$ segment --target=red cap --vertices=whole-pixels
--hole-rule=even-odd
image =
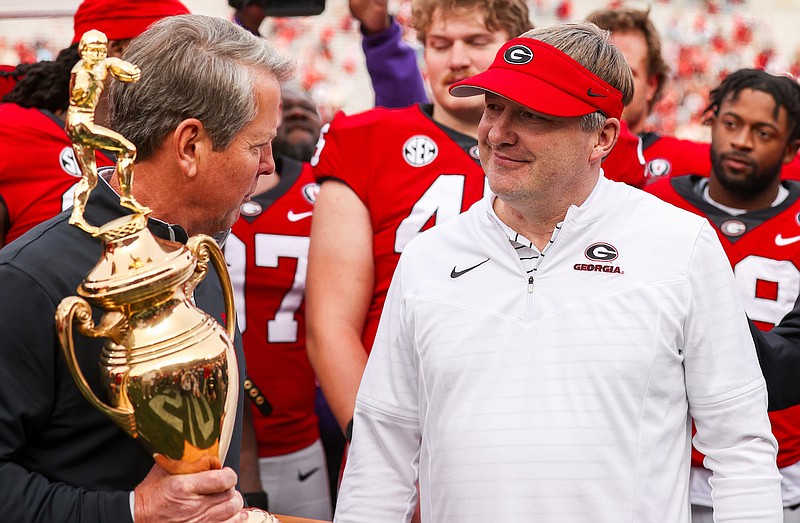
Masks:
[[[568,55],[548,44],[531,38],[515,38],[506,43],[498,52],[494,61],[487,71],[453,84],[449,90],[452,95],[458,97],[467,97],[491,92],[543,114],[562,117],[576,117],[600,111],[607,117],[621,118],[623,107],[622,93],[588,70]]]
[[[190,13],[187,7],[178,0],[84,0],[78,8],[74,17],[74,37],[71,44],[79,42],[83,34],[87,31],[94,29],[104,32],[109,40],[124,40],[133,38],[139,35],[153,23],[165,17]]]

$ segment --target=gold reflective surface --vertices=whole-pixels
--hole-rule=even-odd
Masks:
[[[146,227],[149,209],[139,206],[130,194],[135,147],[115,132],[93,125],[93,112],[104,76],[102,68],[117,68],[138,80],[138,68],[125,62],[108,64],[90,74],[80,75],[83,67],[99,68],[105,57],[104,34],[91,30],[81,39],[83,61],[73,68],[72,102],[66,125],[78,154],[83,176],[77,188],[71,223],[102,241],[103,255],[78,288],[78,295],[63,299],[56,311],[56,326],[61,347],[75,382],[86,399],[152,452],[155,460],[171,473],[186,473],[222,467],[231,440],[238,398],[238,365],[232,341],[236,326],[232,288],[223,256],[214,239],[204,235],[192,236],[185,245],[156,238]],[[97,148],[118,152],[117,172],[123,192],[119,203],[136,212],[95,228],[83,219],[84,206],[98,179],[93,157]],[[83,336],[106,339],[98,365],[109,402],[101,401],[89,386],[75,358],[74,330]],[[223,290],[226,319],[225,328],[191,302],[192,292],[207,274],[209,262],[215,268]],[[92,317],[93,307],[104,312],[96,324]],[[85,101],[75,100],[79,93],[85,95]]]
[[[98,228],[87,223],[83,216],[90,191],[96,186],[97,178],[95,151],[99,149],[113,152],[118,156],[116,169],[122,193],[120,204],[138,213],[147,214],[150,210],[136,202],[131,193],[131,186],[133,178],[133,165],[136,155],[136,146],[118,133],[95,123],[95,109],[104,88],[104,83],[109,74],[115,79],[126,82],[137,82],[141,73],[137,66],[114,57],[107,57],[107,38],[102,32],[94,30],[85,33],[80,40],[78,49],[82,59],[71,70],[70,91],[70,102],[66,118],[66,131],[73,143],[73,149],[83,175],[75,191],[74,205],[70,223],[91,234],[97,234]]]

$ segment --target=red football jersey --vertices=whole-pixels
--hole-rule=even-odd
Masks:
[[[781,178],[785,180],[795,180],[800,181],[800,155],[796,155],[790,163],[786,164],[782,167],[781,174]]]
[[[318,187],[312,176],[310,166],[287,158],[279,158],[277,167],[280,177],[279,184],[242,205],[240,218],[234,225],[224,248],[235,295],[238,325],[242,333],[248,376],[272,405],[272,412],[267,415],[252,405],[260,458],[282,455],[306,448],[320,438],[314,407],[316,384],[315,376],[307,357],[305,343],[304,296],[311,217]]]
[[[654,133],[648,133],[642,136],[642,149],[646,163],[645,170],[647,184],[652,183],[662,177],[672,177],[693,174],[705,176],[710,176],[711,170],[710,147],[709,143],[678,139],[674,137],[661,136]],[[800,180],[800,156],[796,156],[792,162],[783,166],[781,174],[782,179]]]
[[[350,117],[338,112],[330,124],[323,127],[316,154],[311,160],[317,180],[335,179],[346,183],[364,203],[369,211],[373,230],[373,253],[375,269],[375,286],[361,339],[367,351],[371,350],[380,315],[392,276],[404,246],[420,232],[464,212],[483,196],[486,185],[484,173],[480,166],[476,140],[439,125],[419,105],[393,110],[377,108]]]
[[[642,144],[645,163],[645,173],[648,185],[664,177],[671,177],[689,174],[710,175],[711,168],[709,144],[680,139],[668,136],[663,136],[653,133],[642,134]]]
[[[758,328],[765,331],[771,329],[791,310],[800,291],[800,183],[792,181],[783,182],[790,192],[785,201],[773,208],[732,216],[703,200],[699,176],[684,176],[660,181],[648,187],[647,191],[672,204],[707,218],[714,227],[732,266],[746,312]],[[800,461],[800,405],[785,410],[770,412],[772,428],[779,445],[778,466],[784,467]],[[702,466],[702,455],[693,449],[693,465]]]
[[[611,153],[601,162],[605,177],[611,180],[623,182],[638,188],[643,188],[646,184],[644,158],[642,154],[641,139],[630,131],[626,122],[621,121],[620,135]]]
[[[73,204],[73,186],[80,180],[80,171],[62,121],[47,111],[23,108],[15,104],[0,104],[0,196],[8,210],[10,228],[6,234],[6,243],[15,239],[34,226],[56,215]],[[114,165],[104,154],[96,154],[98,167]]]

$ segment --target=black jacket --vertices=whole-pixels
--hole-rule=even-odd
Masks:
[[[769,401],[769,411],[779,410],[800,404],[800,297],[798,297],[792,310],[772,330],[765,332],[761,331],[750,321],[750,329],[754,339],[761,367],[767,386]]]
[[[129,494],[144,478],[154,462],[142,447],[84,399],[74,382],[58,343],[54,324],[55,310],[63,298],[74,295],[79,284],[99,260],[102,248],[100,242],[68,223],[69,210],[38,226],[0,251],[0,521],[27,522],[131,522]],[[86,220],[95,225],[101,225],[130,212],[119,207],[119,197],[102,180],[91,194],[85,213]],[[101,400],[107,400],[99,379],[98,363],[103,341],[75,336],[76,356],[86,379]],[[194,293],[196,305],[221,322],[225,308],[220,285],[213,267],[209,264],[209,272]],[[240,394],[236,425],[225,464],[238,472],[241,435],[242,394]],[[181,228],[150,219],[148,227],[156,236],[182,242],[188,238]],[[240,379],[244,378],[244,360],[240,336],[237,330],[235,345],[239,361]]]

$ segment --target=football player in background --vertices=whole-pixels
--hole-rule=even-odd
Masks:
[[[313,153],[322,122],[315,105],[308,94],[290,87],[282,86],[282,121],[273,145],[276,163],[275,174],[261,178],[254,197],[241,206],[241,214],[225,244],[225,254],[234,288],[239,327],[242,332],[248,372],[247,392],[250,398],[258,452],[260,486],[248,486],[244,489],[251,495],[263,490],[268,496],[268,507],[271,512],[309,518],[330,520],[332,509],[326,462],[315,409],[316,380],[305,351],[304,295],[311,216],[318,189],[308,162]]]
[[[648,191],[677,206],[706,217],[714,227],[731,263],[745,308],[752,325],[767,332],[792,310],[800,290],[800,182],[781,181],[781,168],[794,159],[800,146],[800,86],[790,78],[773,76],[761,70],[743,69],[731,74],[712,92],[709,105],[712,140],[710,147],[711,175],[686,175],[661,180],[648,187]],[[782,477],[782,491],[785,522],[800,523],[800,405],[790,408],[770,413],[772,429],[779,443],[778,464]],[[703,455],[694,450],[690,488],[694,522],[712,523],[710,471],[703,467]],[[767,374],[770,397],[781,392]],[[767,354],[761,351],[762,366]]]
[[[633,132],[640,136],[645,165],[646,184],[662,177],[689,174],[709,175],[711,168],[708,143],[692,141],[670,136],[664,136],[648,129],[647,120],[655,105],[662,98],[668,82],[669,68],[662,55],[660,35],[649,17],[649,11],[630,8],[596,10],[588,16],[587,20],[612,33],[611,42],[620,49],[631,67],[635,84],[634,101],[623,111],[623,119]],[[800,161],[796,158],[783,169],[782,176],[787,179],[800,179]]]
[[[531,27],[525,0],[496,0],[488,3],[475,0],[415,0],[412,5],[412,23],[423,46],[433,103],[398,110],[376,109],[352,116],[337,114],[329,125],[324,126],[315,156],[311,160],[317,180],[322,184],[315,209],[309,254],[307,323],[309,357],[326,398],[342,429],[347,433],[352,419],[356,394],[376,329],[390,280],[404,245],[423,230],[460,214],[483,196],[486,180],[479,163],[476,128],[483,111],[483,100],[454,98],[447,92],[451,84],[487,69],[502,44]]]

